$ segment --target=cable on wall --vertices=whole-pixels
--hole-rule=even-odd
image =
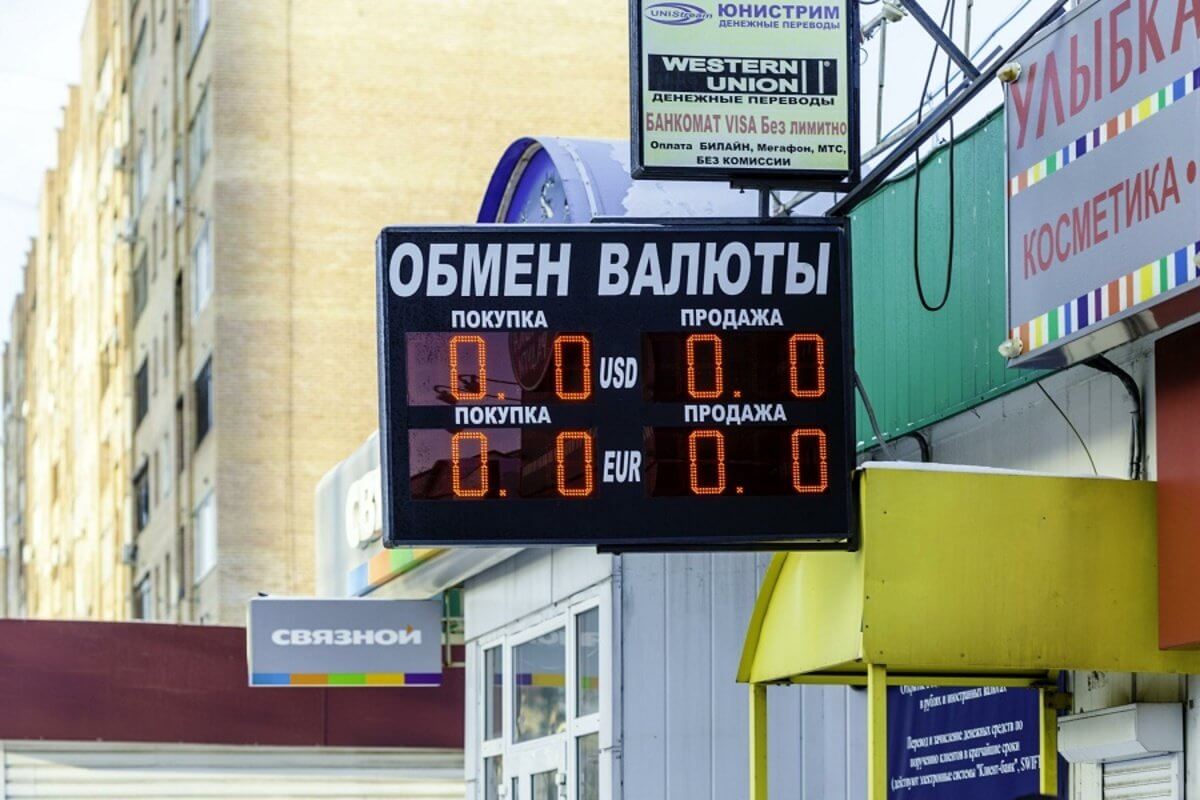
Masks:
[[[1146,425],[1141,392],[1135,380],[1130,374],[1103,355],[1097,355],[1082,362],[1095,370],[1113,375],[1123,384],[1134,405],[1130,455],[1130,478],[1134,480],[1144,479]]]
[[[923,308],[933,314],[944,308],[950,297],[952,284],[955,236],[955,205],[954,200],[955,178],[954,143],[955,134],[953,116],[949,121],[950,134],[948,148],[948,190],[947,195],[948,217],[948,238],[944,290],[941,299],[935,304],[930,303],[925,293],[921,277],[919,249],[920,245],[920,221],[921,161],[919,147],[914,151],[915,167],[914,171],[912,256],[915,283],[919,300]],[[938,52],[935,45],[924,82],[917,112],[917,125],[922,124],[923,110]],[[953,39],[956,0],[947,0],[941,22],[942,28],[948,27],[948,35]],[[947,58],[944,91],[948,97],[949,91],[950,59]]]
[[[1098,476],[1098,471],[1090,450],[1080,433],[1065,412],[1047,391],[1039,380],[1036,385],[1050,402],[1070,428],[1079,442],[1085,453],[1090,463],[1094,474]]]

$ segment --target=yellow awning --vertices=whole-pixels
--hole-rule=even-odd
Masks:
[[[867,664],[886,666],[889,683],[939,676],[946,682],[1044,680],[1060,669],[1200,673],[1199,651],[1162,651],[1158,646],[1155,484],[1111,479],[1059,477],[914,465],[887,465],[862,471],[859,490],[861,546],[857,552],[795,552],[776,555],[764,581],[746,637],[737,679],[742,682],[866,682]]]

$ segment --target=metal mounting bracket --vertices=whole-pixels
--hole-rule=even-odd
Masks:
[[[1014,41],[998,58],[994,57],[987,60],[982,71],[952,90],[950,97],[935,109],[879,162],[877,166],[826,212],[827,216],[845,216],[873,193],[897,167],[909,158],[915,150],[937,131],[956,113],[990,83],[1002,66],[1010,61],[1043,28],[1062,14],[1066,0],[1056,0],[1030,28]],[[915,0],[902,0],[911,13],[917,6]],[[940,31],[931,21],[932,26]]]
[[[962,51],[945,33],[939,25],[930,17],[917,0],[899,0],[900,3],[934,40],[937,45],[945,51],[969,79],[973,80],[978,78],[980,73],[967,54]]]

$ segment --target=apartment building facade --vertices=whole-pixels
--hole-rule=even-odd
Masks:
[[[247,598],[257,593],[301,594],[313,591],[313,491],[324,470],[377,427],[374,238],[386,223],[471,222],[495,152],[522,132],[544,129],[616,138],[626,130],[627,81],[625,5],[613,0],[604,14],[571,2],[474,4],[355,0],[94,0],[84,36],[84,75],[62,133],[64,152],[47,185],[43,229],[60,224],[58,208],[76,149],[81,155],[89,243],[78,257],[63,245],[78,233],[38,234],[37,307],[26,322],[27,393],[44,398],[26,417],[27,508],[21,534],[32,544],[30,575],[47,570],[30,592],[29,614],[241,624]],[[70,491],[78,525],[95,537],[97,588],[120,594],[120,607],[68,604],[60,572],[45,566],[65,549],[54,498],[54,461],[87,491]],[[71,382],[53,384],[42,362],[65,366],[63,333],[47,336],[49,320],[66,306],[57,286],[77,257],[94,293],[88,357]],[[83,468],[49,417],[49,402],[74,403],[82,391],[79,435],[94,454]],[[109,168],[107,210],[99,213],[102,177]],[[104,85],[112,88],[107,104],[96,99]]]

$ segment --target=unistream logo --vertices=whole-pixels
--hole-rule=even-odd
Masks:
[[[682,2],[661,2],[646,7],[645,14],[647,19],[662,24],[676,26],[691,25],[699,23],[711,18],[712,14],[695,5]]]

